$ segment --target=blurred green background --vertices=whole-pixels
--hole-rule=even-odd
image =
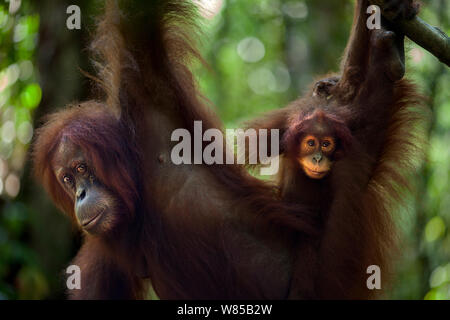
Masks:
[[[80,70],[92,72],[85,49],[92,33],[97,1],[35,0],[0,0],[0,292],[0,299],[48,299],[63,298],[62,270],[76,253],[80,244],[80,236],[64,216],[57,211],[43,191],[32,179],[28,152],[34,129],[41,124],[42,116],[73,101],[85,99],[91,95],[89,80],[82,76]],[[353,0],[320,1],[308,0],[197,0],[210,10],[203,13],[201,49],[212,70],[196,65],[194,69],[203,92],[217,106],[217,110],[227,127],[232,127],[264,111],[281,107],[301,94],[314,77],[329,71],[336,71],[347,39],[352,19]],[[428,106],[433,112],[430,126],[425,139],[429,142],[425,162],[415,177],[416,189],[405,209],[395,213],[401,226],[402,245],[393,287],[387,291],[385,298],[400,299],[450,299],[450,139],[450,70],[427,52],[408,40],[407,75],[418,83],[423,94],[429,97]],[[449,35],[450,3],[446,0],[429,0],[424,2],[420,16],[432,25],[437,25]],[[82,30],[67,30],[66,25],[66,8],[76,3],[82,11]]]

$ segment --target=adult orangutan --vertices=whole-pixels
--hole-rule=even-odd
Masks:
[[[144,298],[147,290],[145,278],[149,278],[156,293],[162,299],[277,298],[299,297],[310,298],[367,298],[370,294],[362,275],[367,267],[368,258],[358,261],[353,257],[374,257],[373,264],[382,252],[385,232],[372,232],[358,238],[359,243],[349,243],[349,234],[389,226],[384,217],[363,210],[365,217],[342,218],[348,208],[335,200],[330,204],[325,229],[317,223],[322,213],[313,200],[313,195],[304,202],[280,198],[273,187],[252,177],[239,165],[175,165],[170,158],[172,148],[171,133],[178,128],[184,128],[193,134],[195,120],[201,120],[204,129],[221,128],[221,124],[199,95],[188,67],[190,59],[198,56],[193,43],[195,9],[189,1],[160,0],[146,1],[120,1],[120,11],[114,1],[106,1],[106,9],[92,45],[97,61],[99,83],[106,94],[102,101],[89,101],[68,108],[49,117],[47,123],[39,130],[34,146],[34,162],[37,176],[60,208],[67,213],[84,232],[84,243],[73,263],[81,268],[81,290],[73,290],[68,294],[75,299]],[[355,80],[373,81],[373,77],[389,71],[387,65],[398,63],[396,44],[382,35],[370,42],[370,58],[368,63],[361,47],[368,44],[369,32],[360,26],[362,18],[359,10],[366,2],[360,1],[347,55],[347,65],[336,89],[355,86]],[[398,99],[394,105],[401,107],[410,95],[410,88],[402,82],[394,86],[391,82],[376,86],[380,102],[392,102],[392,91]],[[354,161],[365,165],[352,176],[351,170],[344,171],[340,180],[345,190],[350,175],[356,182],[353,186],[360,187],[374,166],[362,151],[354,154]],[[378,119],[386,125],[390,117],[369,104],[367,111],[381,113]],[[330,102],[337,106],[338,101],[355,101],[355,95],[337,96]],[[365,190],[357,190],[357,200],[363,202],[366,196]],[[380,143],[370,132],[367,143]],[[353,131],[351,125],[346,124],[354,137],[365,134]],[[331,172],[340,172],[337,160]],[[392,143],[384,140],[379,149]],[[400,79],[400,70],[393,75]],[[350,72],[354,66],[359,72]]]

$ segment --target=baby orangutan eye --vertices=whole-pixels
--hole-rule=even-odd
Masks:
[[[328,141],[324,141],[326,142],[323,142],[322,146],[324,147],[328,147],[330,144],[330,142]]]
[[[311,139],[307,141],[307,144],[312,147],[313,147],[315,143],[314,140]]]

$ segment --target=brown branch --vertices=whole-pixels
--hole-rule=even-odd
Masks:
[[[450,38],[441,30],[437,27],[431,26],[417,16],[410,20],[403,20],[395,21],[395,25],[409,38],[417,44],[425,49],[435,56],[443,63],[450,67]],[[386,0],[370,0],[371,4],[377,5],[381,8],[384,8]],[[385,18],[392,21],[392,16],[383,12]]]

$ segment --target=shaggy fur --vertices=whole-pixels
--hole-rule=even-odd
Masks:
[[[190,37],[195,34],[192,20],[196,18],[195,8],[190,2],[172,1],[121,1],[120,10],[114,1],[107,1],[92,47],[97,73],[96,81],[104,91],[103,102],[87,101],[79,106],[69,106],[64,110],[49,116],[45,125],[38,131],[34,145],[34,160],[36,175],[59,207],[73,218],[74,204],[58,184],[51,164],[63,136],[82,148],[85,157],[92,161],[99,180],[128,205],[121,215],[129,216],[114,234],[103,237],[85,234],[84,243],[74,262],[82,268],[82,289],[69,292],[70,297],[76,299],[109,298],[144,298],[147,287],[145,278],[149,278],[159,298],[281,298],[286,297],[290,279],[294,232],[310,237],[318,232],[315,216],[305,206],[281,201],[274,187],[251,176],[240,166],[174,165],[170,160],[170,153],[173,146],[170,136],[175,128],[186,128],[192,132],[194,120],[202,120],[204,129],[223,127],[212,111],[204,105],[204,99],[197,93],[194,80],[188,68],[191,59],[198,57]],[[275,280],[272,275],[280,270],[283,274]]]
[[[293,102],[285,108],[274,111],[246,124],[250,128],[280,129],[283,154],[277,179],[281,194],[287,202],[307,204],[315,208],[323,226],[320,237],[309,243],[309,256],[298,255],[295,281],[298,285],[291,291],[292,297],[325,298],[347,298],[352,299],[371,298],[377,292],[366,289],[367,266],[376,265],[380,267],[382,275],[382,288],[387,288],[391,274],[392,254],[395,250],[395,232],[392,214],[398,210],[411,186],[408,180],[422,154],[423,141],[420,137],[426,119],[422,99],[417,93],[416,87],[407,80],[401,79],[404,72],[403,37],[383,29],[378,31],[369,31],[365,25],[368,1],[357,1],[354,23],[342,66],[342,76],[329,75],[340,80],[327,89],[327,94],[312,94],[312,88],[304,97]],[[345,154],[336,158],[330,175],[320,180],[314,180],[307,177],[298,163],[297,154],[299,146],[298,137],[318,113],[329,120],[329,128],[335,129],[335,136],[340,144],[337,151]],[[410,10],[416,13],[417,7],[409,1],[401,10]],[[305,287],[300,284],[306,282],[312,271],[318,276]],[[384,21],[385,28],[390,26]]]
[[[221,123],[199,94],[188,66],[198,55],[194,48],[196,9],[190,2],[169,0],[135,1],[120,1],[120,11],[115,1],[106,1],[105,14],[101,17],[92,47],[98,72],[96,77],[104,93],[101,102],[87,101],[80,108],[73,106],[50,117],[46,125],[39,130],[34,146],[34,161],[37,175],[60,208],[73,217],[73,205],[58,188],[52,168],[52,161],[62,136],[68,137],[83,150],[85,156],[92,160],[101,182],[112,190],[126,205],[123,215],[128,217],[116,233],[107,237],[85,235],[84,243],[73,263],[79,265],[82,271],[82,289],[69,292],[70,297],[76,299],[121,298],[144,298],[147,288],[145,278],[149,278],[156,293],[161,299],[272,298],[364,298],[368,295],[362,275],[367,263],[383,265],[377,258],[386,256],[384,250],[389,238],[391,225],[385,212],[394,194],[390,190],[397,171],[381,169],[391,159],[402,162],[406,156],[397,145],[407,136],[397,137],[404,130],[405,118],[394,120],[401,112],[379,116],[380,126],[393,123],[377,149],[367,140],[350,161],[332,169],[336,184],[332,185],[333,202],[329,203],[328,218],[322,221],[322,210],[316,207],[315,194],[304,190],[311,197],[303,201],[281,197],[276,188],[251,176],[239,165],[175,165],[169,160],[172,148],[171,133],[178,128],[187,128],[192,134],[194,120],[202,120],[203,130],[222,127]],[[385,108],[404,110],[403,105],[414,97],[409,85],[399,81],[394,87],[388,83],[379,84],[376,88],[387,87],[387,91],[376,92],[389,101]],[[275,121],[269,126],[284,128],[285,111],[276,111]],[[366,137],[366,132],[358,132],[348,124],[356,138]],[[291,171],[282,181],[295,180],[296,173]],[[378,74],[384,69],[376,64],[369,68]],[[379,193],[381,185],[388,193]],[[341,82],[337,87],[352,84]],[[319,220],[326,223],[319,229]],[[394,101],[389,90],[394,90]],[[297,109],[295,103],[289,110]]]

